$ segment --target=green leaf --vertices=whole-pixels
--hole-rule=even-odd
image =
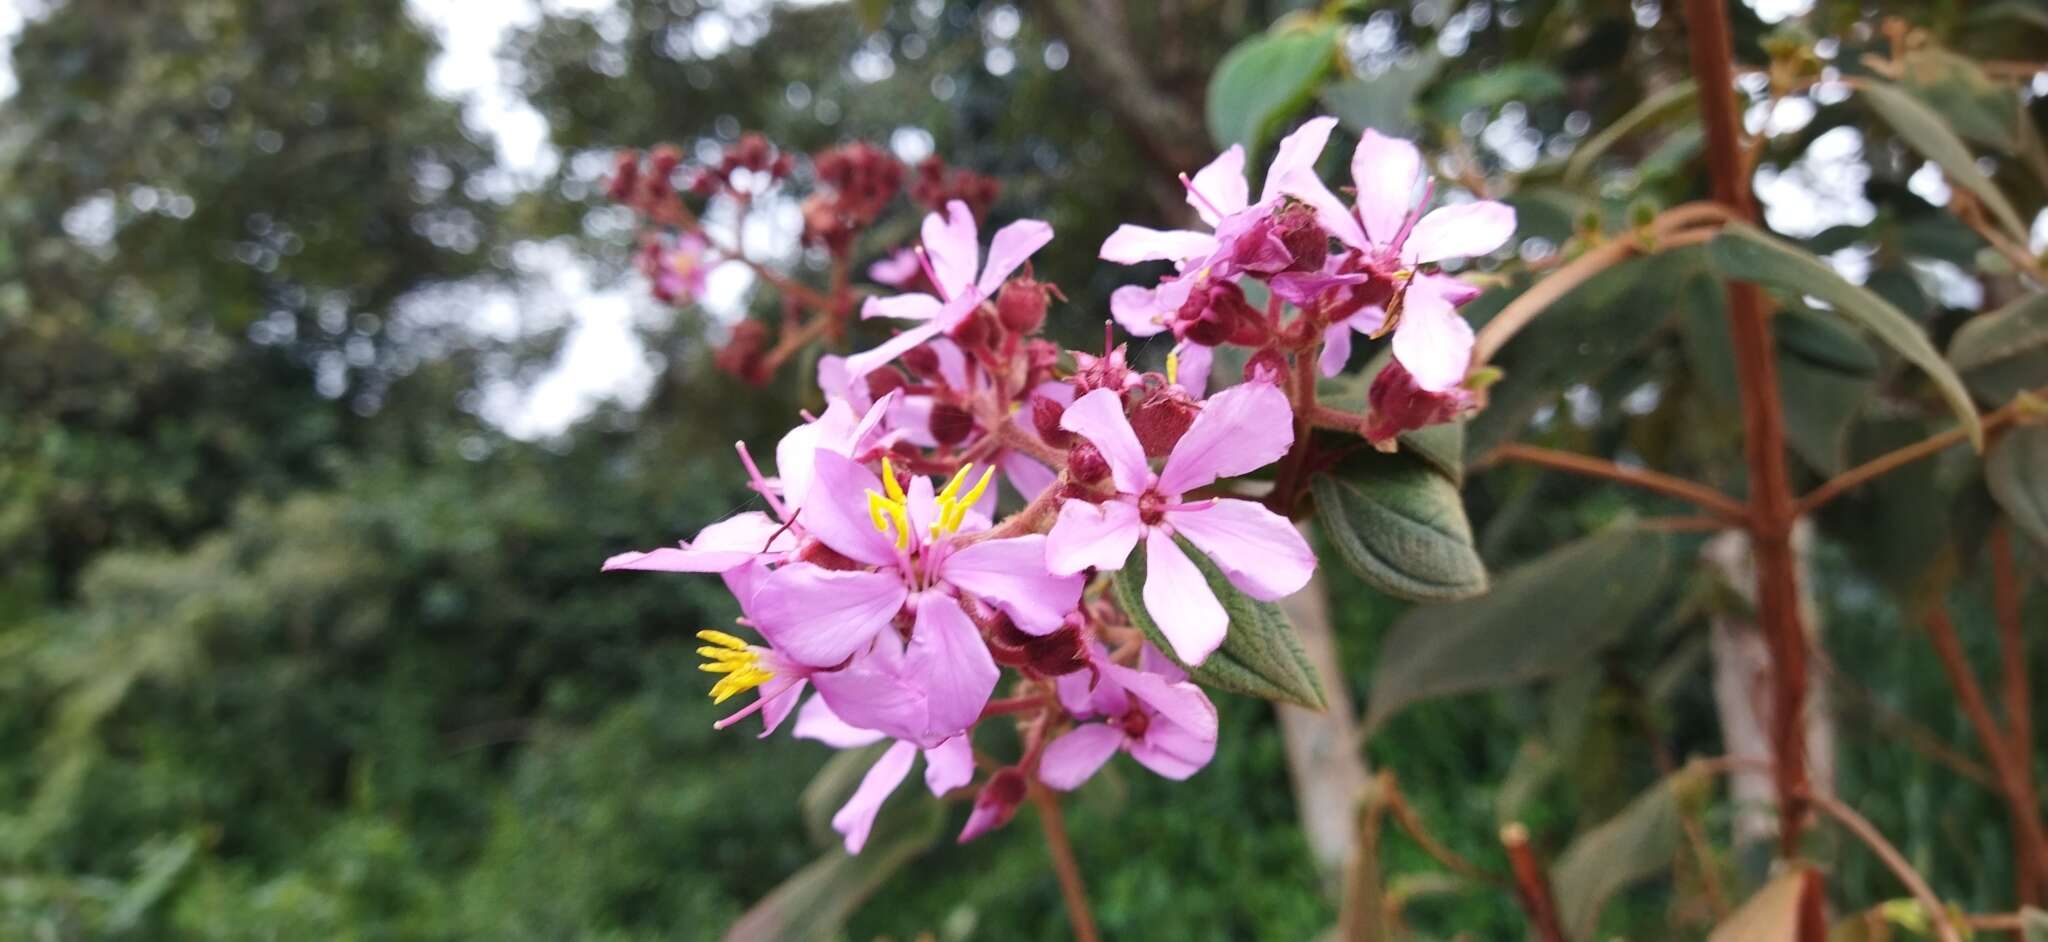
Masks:
[[[1924,157],[1936,163],[1953,182],[1974,194],[1992,213],[2011,236],[2024,245],[2028,239],[2028,230],[2018,213],[1986,174],[1976,165],[1974,156],[1942,116],[1910,93],[1891,84],[1869,79],[1854,81],[1855,87],[1894,131]]]
[[[1613,817],[1576,837],[1553,865],[1551,878],[1561,920],[1568,938],[1595,939],[1600,912],[1615,892],[1669,869],[1683,836],[1682,807],[1711,782],[1706,770],[1697,764],[1688,764],[1639,795]]]
[[[1947,358],[1982,401],[2001,406],[2022,392],[2048,383],[2048,293],[2036,293],[1998,310],[1972,318],[1951,338]]]
[[[1422,90],[1437,78],[1443,64],[1443,56],[1433,47],[1395,65],[1373,78],[1350,77],[1325,85],[1319,96],[1325,107],[1346,127],[1355,132],[1371,129],[1393,136],[1412,137],[1417,132],[1416,104]]]
[[[855,7],[857,18],[863,31],[872,32],[881,28],[888,12],[889,0],[857,0]]]
[[[1848,432],[1874,390],[1878,361],[1861,337],[1835,320],[1800,307],[1790,307],[1772,318],[1779,372],[1781,406],[1789,445],[1801,458],[1823,473],[1833,474],[1845,469]]]
[[[1401,451],[1417,457],[1451,481],[1454,486],[1463,486],[1463,458],[1465,449],[1464,420],[1459,420],[1425,427],[1402,433],[1396,437]]]
[[[1959,377],[1941,357],[1919,325],[1868,289],[1849,283],[1819,259],[1752,226],[1732,222],[1708,245],[1714,264],[1729,278],[1756,283],[1794,301],[1807,294],[1825,301],[1838,314],[1875,335],[1885,345],[1928,374],[1943,397],[1968,430],[1972,444],[1981,449],[1984,438],[1976,410]]]
[[[1180,545],[1201,572],[1230,619],[1228,632],[1222,646],[1198,666],[1186,665],[1176,657],[1169,642],[1145,608],[1141,594],[1146,575],[1146,549],[1141,543],[1112,581],[1113,596],[1128,617],[1164,655],[1188,671],[1191,678],[1202,685],[1319,710],[1326,708],[1325,695],[1316,672],[1288,621],[1275,604],[1250,598],[1235,588],[1201,552],[1182,540]]]
[[[1567,164],[1563,176],[1565,185],[1574,185],[1582,179],[1596,161],[1623,138],[1640,130],[1673,120],[1695,116],[1698,110],[1697,87],[1693,80],[1687,79],[1659,91],[1641,101],[1610,125],[1586,140],[1576,149]]]
[[[1558,548],[1540,558],[1497,575],[1490,593],[1465,601],[1415,607],[1395,623],[1382,644],[1372,678],[1369,707],[1363,726],[1370,732],[1405,706],[1427,699],[1539,680],[1572,668],[1625,633],[1663,590],[1668,553],[1665,536],[1624,522]]]
[[[1901,82],[1967,140],[2010,153],[2018,146],[2017,128],[2023,116],[2018,96],[2012,88],[1994,80],[1969,58],[1930,42],[1906,51],[1902,59]]]
[[[1406,455],[1374,455],[1367,460],[1348,463],[1337,472],[1316,475],[1311,482],[1319,525],[1344,562],[1371,585],[1396,596],[1419,601],[1445,601],[1473,597],[1487,591],[1487,574],[1473,544],[1473,536],[1456,485],[1423,461]]]
[[[1218,147],[1241,143],[1249,154],[1257,153],[1278,125],[1308,103],[1317,86],[1335,67],[1338,31],[1334,24],[1315,22],[1297,26],[1284,21],[1265,32],[1248,38],[1229,51],[1218,64],[1207,92],[1207,122]]]
[[[1991,493],[2013,523],[2040,545],[2048,548],[2048,425],[2029,425],[2013,430],[2001,438],[1986,460],[1985,475]]]
[[[847,918],[894,874],[928,849],[938,837],[945,816],[940,802],[919,797],[913,801],[894,802],[882,811],[859,857],[836,849],[796,872],[753,906],[725,933],[724,942],[829,942],[839,937]]]
[[[1779,874],[1755,893],[1709,934],[1708,942],[1741,942],[1766,939],[1792,939],[1797,933],[1801,899],[1810,890],[1810,871],[1804,868],[1794,868]]]
[[[1559,97],[1565,93],[1565,80],[1558,71],[1546,65],[1526,61],[1508,63],[1458,79],[1445,85],[1432,99],[1431,108],[1438,120],[1447,125],[1456,126],[1465,114],[1475,111],[1490,111],[1510,101],[1532,103]]]

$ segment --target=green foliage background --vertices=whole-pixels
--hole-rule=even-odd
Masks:
[[[924,126],[945,158],[1005,180],[998,216],[1041,215],[1062,233],[1039,267],[1073,298],[1054,312],[1064,336],[1087,343],[1122,272],[1093,262],[1093,246],[1120,220],[1161,222],[1159,188],[1179,167],[1158,167],[1030,3],[831,4],[750,14],[686,0],[594,15],[550,12],[502,51],[565,161],[535,188],[495,185],[491,142],[426,85],[438,41],[398,0],[68,0],[31,16],[11,53],[21,88],[0,107],[0,703],[0,937],[46,939],[710,939],[827,845],[803,821],[803,789],[829,752],[816,744],[715,734],[689,633],[734,614],[713,581],[598,576],[608,553],[669,541],[741,505],[729,443],[767,448],[799,404],[798,382],[740,396],[708,364],[718,325],[689,310],[643,332],[665,366],[644,406],[608,405],[546,441],[514,440],[480,417],[480,388],[545,367],[560,331],[500,339],[461,327],[483,289],[524,285],[515,250],[545,242],[589,258],[603,280],[630,280],[627,241],[591,170],[615,146],[729,141],[744,127],[802,151]],[[1424,703],[1391,718],[1367,750],[1457,850],[1498,870],[1497,819],[1518,816],[1553,850],[1658,780],[1655,756],[1719,752],[1697,617],[1666,625],[1667,604],[1581,667],[1531,688]],[[1109,938],[1312,939],[1336,914],[1297,823],[1271,707],[1226,695],[1218,761],[1183,785],[1119,766],[1075,797],[1068,821]],[[1855,528],[1911,509],[1913,493],[1875,492],[1840,506],[1821,554],[1831,653],[1846,684],[1840,788],[1960,904],[1996,908],[2012,884],[1997,801],[1890,735],[1881,718],[1908,715],[1953,742],[1968,736],[1937,671],[1885,597],[1928,562],[1890,557],[1971,523],[1939,506],[1881,545]],[[1447,54],[1442,9],[1345,3],[1346,30],[1386,29],[1421,52],[1370,78],[1336,76],[1320,103],[1360,123],[1409,126],[1442,145],[1462,122],[1514,112],[1547,143],[1606,126],[1681,66],[1674,16],[1640,25],[1639,3],[1507,2]],[[1476,437],[1502,440],[1542,410],[1549,443],[1712,474],[1738,431],[1722,407],[1555,418],[1567,379],[1615,403],[1652,373],[1712,390],[1663,318],[1685,302],[1640,294],[1686,280],[1642,277],[1530,334]],[[940,839],[851,917],[847,938],[1064,938],[1065,921],[1031,816],[964,848],[949,842],[965,810],[951,807]],[[1473,477],[1465,492],[1486,563],[1498,572],[1652,501],[1575,480],[1503,470]],[[1699,194],[1697,144],[1676,133],[1655,150],[1614,154],[1631,186],[1571,200],[1532,185],[1516,196],[1530,234],[1561,241],[1583,210],[1618,221],[1635,198],[1674,203]],[[1155,65],[1165,88],[1194,103],[1225,50],[1293,8],[1275,3],[1175,3],[1174,45]],[[1423,933],[1500,939],[1523,931],[1511,899],[1487,889],[1415,883],[1407,918]],[[1903,189],[1913,164],[1881,160],[1869,187],[1880,221],[1846,242],[1903,229],[1954,258],[1973,258],[1976,238]],[[1353,698],[1361,701],[1398,603],[1328,566]],[[1616,934],[1704,925],[1683,877],[1630,892],[1602,924]],[[1820,459],[1867,456],[1915,431],[1818,416]],[[1876,863],[1843,847],[1830,888],[1845,909],[1898,895]],[[1882,254],[1874,277],[1942,338],[1961,321]],[[767,26],[759,39],[707,57],[682,52],[696,20],[728,14]],[[1391,839],[1386,870],[1397,878],[1436,869],[1412,843]],[[847,63],[880,44],[894,71],[863,82]],[[1779,161],[1848,116],[1829,107]],[[1963,32],[1963,13],[1939,3],[1915,16]],[[1980,53],[2011,52],[2013,40],[1978,28]],[[984,57],[1011,48],[1016,68],[992,75]],[[1738,6],[1745,52],[1764,31]],[[1855,19],[1824,3],[1817,24]]]

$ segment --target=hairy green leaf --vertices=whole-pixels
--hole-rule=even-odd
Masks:
[[[1705,769],[1695,764],[1683,767],[1635,798],[1616,815],[1575,838],[1553,865],[1551,878],[1561,920],[1569,938],[1595,938],[1600,912],[1612,895],[1629,885],[1654,876],[1669,867],[1682,838],[1681,806],[1710,781]]]
[[[1940,393],[1968,430],[1972,443],[1982,448],[1982,428],[1974,405],[1959,377],[1933,346],[1923,330],[1907,316],[1866,288],[1849,283],[1816,257],[1750,225],[1732,222],[1710,244],[1710,255],[1717,268],[1728,278],[1753,282],[1793,300],[1810,295],[1828,303],[1837,314],[1875,335],[1881,342],[1929,375]]]
[[[1908,92],[1894,85],[1870,79],[1860,79],[1853,84],[1883,120],[1920,154],[1936,163],[1953,182],[1974,194],[1993,214],[2009,235],[2025,244],[2028,231],[2019,214],[1993,182],[1976,164],[1974,156],[1941,114]]]
[[[1472,597],[1486,591],[1488,576],[1474,546],[1472,533],[1456,485],[1421,459],[1397,454],[1348,463],[1337,471],[1312,478],[1317,521],[1342,560],[1368,583],[1395,596],[1421,601],[1445,601]]]
[[[1986,482],[1993,496],[2014,524],[2044,547],[2048,547],[2048,425],[2030,425],[2013,430],[2001,438],[1986,460]]]
[[[1697,85],[1687,78],[1645,98],[1607,127],[1586,140],[1574,151],[1565,168],[1563,180],[1566,185],[1575,185],[1582,180],[1595,162],[1618,142],[1632,133],[1670,120],[1691,119],[1698,111]]]
[[[1240,144],[1250,153],[1257,153],[1279,124],[1309,102],[1318,84],[1335,67],[1338,32],[1334,25],[1314,22],[1301,26],[1284,21],[1271,29],[1242,41],[1221,59],[1210,81],[1207,97],[1207,122],[1218,147]]]
[[[1405,706],[1425,699],[1540,680],[1575,666],[1619,637],[1663,590],[1668,552],[1664,535],[1621,523],[1563,546],[1540,558],[1497,575],[1488,594],[1463,601],[1417,607],[1397,621],[1382,644],[1372,680],[1369,707],[1363,726],[1370,732]]]
[[[1997,310],[1971,319],[1952,337],[1948,350],[1948,360],[1983,401],[1997,406],[2010,401],[2019,393],[2048,383],[2048,293],[2036,293]]]
[[[1319,710],[1325,708],[1325,695],[1315,670],[1288,621],[1276,604],[1257,600],[1239,592],[1201,552],[1183,541],[1180,545],[1200,570],[1229,617],[1229,631],[1221,647],[1196,667],[1180,663],[1167,639],[1145,608],[1141,594],[1146,574],[1146,549],[1141,543],[1112,581],[1112,591],[1119,606],[1160,652],[1187,670],[1191,678],[1202,685]]]

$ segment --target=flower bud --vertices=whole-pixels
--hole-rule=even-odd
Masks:
[[[806,537],[797,550],[796,558],[800,561],[816,565],[824,569],[836,571],[850,571],[862,568],[863,564],[841,554],[814,537]]]
[[[1273,348],[1264,348],[1256,352],[1248,359],[1243,372],[1243,379],[1247,382],[1262,382],[1278,386],[1287,372],[1287,361],[1285,355]]]
[[[1106,480],[1110,477],[1111,470],[1106,460],[1091,442],[1081,441],[1068,450],[1067,469],[1070,480],[1080,485],[1094,485]]]
[[[928,424],[932,438],[941,445],[954,445],[966,439],[973,430],[974,422],[969,413],[957,406],[949,403],[935,403],[932,408]]]
[[[1452,420],[1477,405],[1474,395],[1468,388],[1456,387],[1440,392],[1424,390],[1416,384],[1413,377],[1398,360],[1393,360],[1377,375],[1368,390],[1369,412],[1360,433],[1382,451],[1394,451],[1396,437],[1404,432]]]
[[[927,345],[921,345],[907,351],[900,357],[900,361],[914,377],[930,382],[941,382],[943,378],[939,353]]]
[[[1187,340],[1206,346],[1215,346],[1230,342],[1242,331],[1247,323],[1263,325],[1259,313],[1250,306],[1241,288],[1234,282],[1211,279],[1192,289],[1176,315],[1178,332]]]
[[[1025,357],[1027,365],[1027,377],[1024,388],[1032,388],[1051,378],[1053,372],[1059,362],[1059,349],[1057,345],[1040,337],[1027,342],[1025,346]]]
[[[868,374],[864,380],[870,401],[877,401],[891,392],[909,385],[908,381],[901,371],[892,366],[883,366]]]
[[[1067,624],[1050,634],[1032,639],[1024,646],[1031,669],[1047,676],[1059,676],[1088,668],[1089,664],[1081,633],[1075,625]]]
[[[1013,817],[1027,793],[1028,783],[1022,771],[1012,765],[999,770],[991,776],[978,793],[968,820],[958,838],[959,842],[964,843],[1008,823]]]
[[[1316,220],[1314,209],[1306,204],[1297,202],[1289,204],[1275,214],[1275,231],[1292,259],[1286,270],[1300,272],[1314,272],[1323,269],[1329,254],[1329,235]]]
[[[1099,357],[1075,350],[1076,371],[1072,379],[1078,394],[1104,388],[1121,391],[1131,384],[1132,375],[1127,363],[1127,351],[1123,345],[1119,345],[1106,356]]]
[[[1003,327],[1016,334],[1032,334],[1043,325],[1048,305],[1048,292],[1046,286],[1027,276],[1014,279],[1003,285],[997,297],[996,305],[998,318]]]
[[[640,157],[636,150],[623,149],[616,154],[613,174],[607,188],[607,197],[614,202],[626,202],[634,191],[638,182]]]
[[[1188,398],[1184,390],[1176,386],[1164,386],[1140,403],[1130,416],[1130,424],[1146,454],[1150,457],[1161,457],[1167,455],[1186,432],[1200,411],[1200,407]]]
[[[1065,407],[1053,399],[1043,396],[1032,396],[1031,404],[1033,427],[1042,441],[1055,448],[1067,448],[1075,443],[1075,435],[1059,426],[1064,413]]]
[[[983,311],[977,310],[964,319],[951,331],[950,337],[966,351],[991,350],[996,337],[997,327],[993,319]]]
[[[730,340],[714,357],[714,365],[722,371],[752,385],[764,385],[768,379],[764,354],[767,347],[768,328],[757,321],[742,321],[733,328]]]
[[[993,658],[1000,666],[1020,668],[1032,663],[1029,646],[1039,639],[1018,629],[1010,618],[999,611],[994,611],[985,622],[988,628],[985,638]]]

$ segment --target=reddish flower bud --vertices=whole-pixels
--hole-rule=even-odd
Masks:
[[[1028,783],[1022,771],[1013,766],[997,770],[982,787],[976,798],[972,812],[958,839],[962,844],[1006,824],[1013,818],[1027,793]]]
[[[901,363],[907,368],[914,377],[930,382],[942,381],[941,365],[938,353],[927,345],[921,345],[905,352],[900,358]]]
[[[1043,325],[1048,305],[1048,291],[1046,286],[1025,275],[1003,285],[997,297],[996,305],[998,318],[1003,327],[1016,334],[1032,334]]]
[[[1266,348],[1258,351],[1248,359],[1243,372],[1243,379],[1248,382],[1263,382],[1275,385],[1279,385],[1287,370],[1286,356],[1273,348]]]
[[[1151,457],[1166,456],[1189,428],[1200,411],[1200,407],[1189,399],[1184,391],[1175,385],[1161,388],[1139,404],[1130,417],[1130,424],[1146,454]]]
[[[797,553],[797,560],[816,565],[824,569],[836,571],[850,571],[862,568],[864,564],[843,555],[813,537],[807,537],[799,547]]]
[[[1064,413],[1065,407],[1053,399],[1043,396],[1032,396],[1031,404],[1033,427],[1042,441],[1055,448],[1068,448],[1077,440],[1072,433],[1060,427],[1059,423]]]
[[[1290,203],[1275,215],[1275,231],[1292,259],[1286,270],[1301,272],[1321,271],[1329,256],[1329,235],[1316,220],[1313,208],[1303,203]]]
[[[1091,442],[1081,441],[1068,450],[1067,467],[1069,478],[1077,484],[1090,485],[1097,484],[1108,479],[1111,472],[1106,460]]]
[[[1083,393],[1103,388],[1121,391],[1130,385],[1131,373],[1127,363],[1127,352],[1125,346],[1119,345],[1106,356],[1099,357],[1079,351],[1074,351],[1076,366],[1073,382],[1078,392]]]
[[[1250,306],[1241,288],[1232,281],[1209,280],[1191,290],[1176,316],[1177,332],[1187,340],[1206,346],[1215,346],[1230,342],[1249,324],[1259,325],[1259,331],[1263,334],[1263,322],[1258,312]]]
[[[1369,413],[1360,433],[1382,451],[1392,451],[1396,437],[1403,432],[1452,420],[1476,406],[1476,398],[1470,390],[1458,386],[1441,392],[1432,392],[1418,387],[1412,375],[1396,360],[1391,362],[1376,376],[1368,390]]]
[[[999,611],[995,611],[987,622],[989,629],[985,638],[993,658],[998,664],[1006,667],[1021,668],[1031,663],[1032,657],[1027,648],[1038,639],[1018,629],[1010,619]]]
[[[1072,624],[1068,624],[1050,634],[1032,639],[1025,646],[1030,668],[1045,676],[1059,676],[1088,668],[1089,664],[1080,630]]]
[[[729,342],[715,355],[714,363],[717,368],[749,384],[762,385],[769,380],[764,355],[767,348],[768,328],[757,321],[743,321],[734,327]]]
[[[1027,372],[1026,388],[1034,387],[1050,378],[1059,360],[1059,349],[1056,344],[1044,339],[1034,339],[1027,342],[1025,349]]]
[[[962,321],[950,333],[951,338],[965,350],[971,351],[992,350],[997,333],[997,326],[993,319],[983,311],[977,310]]]
[[[901,371],[892,366],[885,366],[876,369],[865,377],[865,381],[870,400],[875,401],[895,390],[907,386],[908,381]]]
[[[954,445],[966,439],[973,429],[974,423],[969,413],[955,405],[947,403],[934,403],[929,420],[929,429],[933,439],[942,445]]]
[[[613,173],[607,189],[607,196],[611,201],[620,202],[627,201],[635,189],[639,178],[640,156],[636,150],[625,149],[616,153]]]

